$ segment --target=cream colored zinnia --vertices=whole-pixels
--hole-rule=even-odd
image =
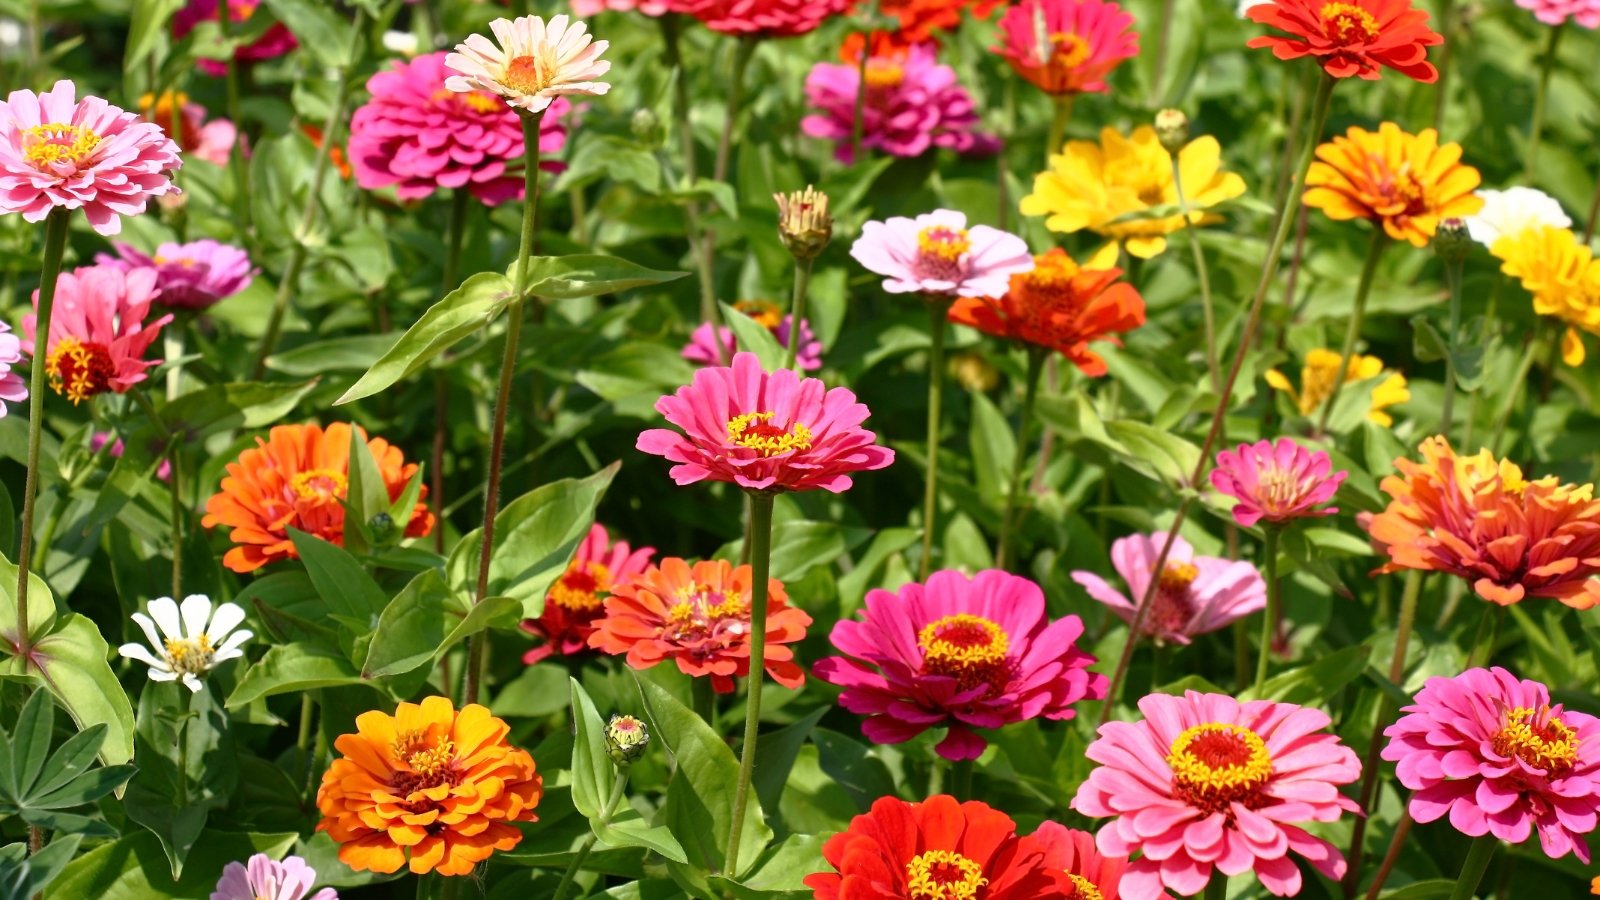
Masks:
[[[480,34],[471,35],[446,57],[446,66],[458,74],[446,78],[445,88],[457,92],[485,91],[503,97],[509,105],[532,114],[544,111],[558,95],[600,95],[609,91],[610,84],[595,80],[610,70],[611,62],[599,59],[609,46],[608,41],[592,41],[584,23],[570,21],[567,15],[556,15],[547,22],[538,16],[494,20],[489,24],[499,45]]]

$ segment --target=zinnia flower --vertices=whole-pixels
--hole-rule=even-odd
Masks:
[[[1121,243],[1133,257],[1151,258],[1166,250],[1166,236],[1185,227],[1182,214],[1155,216],[1151,210],[1178,206],[1169,152],[1162,146],[1154,128],[1143,124],[1126,137],[1110,126],[1101,131],[1100,141],[1068,141],[1061,153],[1049,156],[1049,169],[1035,176],[1032,193],[1021,199],[1021,213],[1031,216],[1047,216],[1045,224],[1050,231],[1071,233],[1087,229]],[[1220,220],[1209,208],[1242,195],[1246,185],[1239,175],[1221,170],[1220,144],[1208,134],[1194,140],[1179,150],[1178,159],[1191,224],[1202,225]]]
[[[559,96],[596,96],[605,94],[611,85],[594,80],[609,71],[611,62],[599,59],[609,46],[608,41],[592,41],[583,22],[569,22],[567,15],[556,15],[547,22],[538,16],[525,16],[512,20],[500,18],[489,23],[499,45],[480,34],[472,34],[445,58],[445,65],[454,72],[443,82],[446,90],[469,94],[484,92],[504,98],[505,103],[531,114],[546,110]]]
[[[20,212],[26,222],[41,222],[53,208],[82,209],[94,230],[105,236],[120,233],[120,215],[142,214],[149,199],[178,191],[168,173],[181,166],[178,146],[162,134],[161,128],[92,95],[75,102],[75,84],[63,79],[43,95],[27,90],[12,91],[0,111],[0,212]]]
[[[316,424],[276,426],[270,430],[267,440],[257,439],[257,447],[243,451],[236,462],[228,464],[218,492],[208,499],[202,525],[210,529],[221,525],[231,528],[230,540],[236,545],[225,554],[223,564],[236,573],[249,573],[269,563],[299,556],[287,531],[291,527],[342,547],[352,425],[337,421],[324,430]],[[364,429],[354,426],[373,456],[386,487],[388,502],[398,499],[419,467],[406,462],[400,450],[381,438],[367,438]],[[412,515],[404,527],[405,537],[427,536],[434,524],[434,517],[424,502],[428,487],[422,486]]]
[[[105,392],[124,393],[147,377],[146,370],[162,362],[141,358],[173,315],[168,314],[148,324],[145,319],[157,294],[157,272],[150,268],[123,270],[114,266],[97,265],[59,273],[44,361],[51,389],[76,404]],[[37,358],[36,312],[24,315],[22,349]],[[34,299],[35,310],[39,299],[36,289]]]
[[[97,254],[96,263],[127,271],[144,267],[152,268],[156,271],[157,303],[170,308],[205,309],[245,289],[259,270],[253,267],[246,251],[208,238],[186,244],[167,242],[159,245],[152,257],[125,243],[113,242],[118,255]]]
[[[6,323],[0,321],[0,402],[0,417],[5,417],[7,410],[6,403],[18,403],[28,398],[28,385],[22,375],[11,370],[22,361],[22,345],[20,340]]]
[[[162,597],[149,601],[148,613],[134,612],[131,617],[147,638],[149,644],[129,643],[119,646],[118,655],[149,666],[149,679],[159,682],[179,681],[192,692],[198,692],[206,675],[219,664],[243,656],[242,645],[254,635],[250,630],[236,628],[245,620],[245,610],[236,604],[225,602],[214,605],[206,595],[188,595],[180,607],[171,597]]]
[[[467,704],[457,713],[449,699],[432,695],[418,704],[400,703],[393,716],[375,710],[356,717],[356,733],[340,735],[333,744],[343,757],[333,761],[323,778],[316,802],[323,817],[317,826],[339,844],[339,860],[354,870],[392,873],[407,863],[414,874],[466,875],[496,850],[511,850],[522,840],[522,833],[510,823],[537,821],[533,811],[542,796],[542,780],[529,753],[506,742],[510,727],[479,704]]]
[[[680,671],[692,677],[709,677],[717,693],[731,693],[735,688],[734,678],[750,675],[751,604],[753,593],[752,569],[748,564],[735,567],[726,560],[709,560],[691,563],[671,556],[623,584],[616,584],[604,602],[604,616],[596,621],[588,645],[613,655],[626,654],[629,667],[642,670],[667,660],[675,661]],[[803,610],[789,606],[783,584],[776,579],[768,579],[765,673],[780,685],[793,689],[804,684],[804,671],[795,661],[791,645],[801,640],[813,619]]]
[[[494,93],[481,90],[458,91],[444,87],[451,73],[443,51],[393,63],[391,68],[373,75],[366,85],[372,99],[356,111],[351,123],[349,153],[358,184],[367,190],[395,186],[398,199],[405,201],[425,198],[442,188],[467,189],[480,201],[492,206],[522,195],[524,180],[522,169],[508,170],[507,162],[526,156],[520,117]],[[570,108],[569,100],[557,97],[540,121],[540,155],[557,154],[565,144],[566,128],[561,121]],[[559,162],[541,161],[541,169],[561,168]]]
[[[1332,515],[1338,511],[1336,507],[1315,508],[1332,499],[1347,475],[1346,471],[1331,472],[1331,459],[1326,452],[1309,450],[1289,438],[1281,437],[1274,441],[1262,441],[1219,452],[1210,479],[1213,487],[1238,501],[1231,512],[1240,526],[1249,527],[1264,519],[1277,526],[1302,517],[1318,517]]]
[[[158,125],[164,134],[178,144],[185,159],[198,158],[219,166],[227,165],[233,147],[238,138],[238,130],[230,120],[220,118],[207,121],[207,110],[199,104],[191,102],[185,93],[166,90],[158,97],[148,92],[140,97],[139,108],[141,118]]]
[[[1277,370],[1269,370],[1264,377],[1269,386],[1287,394],[1302,416],[1310,416],[1327,401],[1334,388],[1342,357],[1340,353],[1324,348],[1309,350],[1305,356],[1298,391],[1287,377]],[[1384,410],[1411,399],[1404,375],[1392,372],[1380,382],[1373,386],[1367,420],[1384,427],[1391,427],[1394,419]],[[1376,357],[1352,354],[1345,369],[1343,381],[1347,384],[1375,379],[1384,374],[1384,363]]]
[[[280,57],[296,49],[298,44],[294,35],[280,22],[272,25],[251,43],[238,47],[234,53],[234,60],[243,63],[256,62]],[[219,6],[216,0],[189,0],[186,6],[177,12],[173,19],[173,35],[180,40],[187,35],[201,22],[217,21]],[[261,0],[227,0],[231,23],[249,22],[261,4]],[[197,60],[198,68],[212,77],[224,77],[227,72],[226,62],[202,58]]]
[[[792,370],[765,373],[753,352],[734,355],[732,366],[699,368],[691,383],[658,400],[654,408],[685,433],[664,429],[648,429],[638,436],[637,449],[675,462],[669,474],[679,486],[709,479],[734,483],[748,491],[795,491],[821,488],[838,494],[852,486],[851,473],[884,468],[894,461],[894,451],[876,444],[876,434],[859,427],[870,412],[847,388],[827,389],[821,380],[797,376]]]
[[[1582,365],[1587,355],[1580,333],[1600,334],[1600,258],[1569,229],[1545,226],[1525,229],[1514,235],[1502,237],[1491,246],[1491,253],[1502,261],[1502,272],[1519,279],[1523,287],[1532,295],[1535,313],[1552,316],[1567,324],[1561,344],[1562,359],[1570,366]]]
[[[1105,0],[1025,0],[1007,9],[999,23],[1003,43],[995,49],[1020,76],[1052,95],[1109,91],[1105,78],[1125,60],[1139,55],[1138,34],[1134,29],[1134,17],[1116,4]]]
[[[1129,867],[1120,884],[1123,900],[1153,900],[1166,888],[1185,897],[1200,894],[1217,869],[1227,877],[1252,871],[1267,890],[1278,897],[1298,895],[1303,876],[1289,852],[1308,860],[1320,873],[1337,881],[1345,873],[1345,859],[1331,844],[1306,832],[1297,823],[1336,821],[1344,811],[1359,813],[1359,806],[1338,789],[1359,779],[1361,767],[1356,755],[1325,730],[1331,719],[1320,710],[1261,700],[1242,703],[1226,695],[1187,691],[1182,697],[1151,693],[1138,702],[1144,720],[1103,724],[1085,756],[1099,764],[1080,787],[1070,806],[1087,817],[1115,817],[1095,835],[1100,852],[1121,857],[1143,852]]]
[[[524,630],[543,639],[543,643],[524,653],[523,663],[532,665],[555,653],[571,655],[583,652],[594,629],[594,622],[603,615],[603,601],[616,585],[624,584],[647,569],[655,551],[653,547],[642,547],[634,551],[626,541],[611,543],[606,528],[596,522],[582,542],[565,571],[547,593],[542,615],[537,620],[526,620],[521,624]]]
[[[829,18],[844,13],[854,5],[855,0],[666,0],[670,10],[692,16],[713,31],[731,35],[748,35],[777,38],[798,36],[813,31]]]
[[[572,0],[571,5],[573,13],[578,17],[590,18],[604,11],[633,12],[635,11],[647,16],[658,17],[670,11],[666,0]]]
[[[942,209],[913,218],[892,217],[883,222],[867,221],[850,251],[852,257],[869,270],[886,277],[882,288],[891,293],[915,292],[952,296],[1000,297],[1006,292],[1011,275],[1029,270],[1035,265],[1025,242],[1015,235],[979,224],[968,228],[965,213]]]
[[[965,19],[986,20],[1005,0],[880,0],[878,10],[882,15],[896,18],[899,28],[892,33],[907,43],[918,43],[936,40],[940,31],[955,31]]]
[[[1569,228],[1572,222],[1556,199],[1537,189],[1525,187],[1514,187],[1503,190],[1477,190],[1476,195],[1485,202],[1479,212],[1464,219],[1471,240],[1490,248],[1502,237],[1516,237],[1526,230],[1541,227]]]
[[[1570,19],[1585,28],[1592,29],[1600,28],[1600,0],[1516,0],[1518,6],[1533,12],[1539,21],[1548,25],[1560,26]]]
[[[1089,832],[1067,828],[1048,819],[1038,827],[1032,836],[1045,848],[1045,866],[1053,872],[1063,872],[1072,889],[1065,891],[1065,900],[1118,900],[1122,897],[1121,883],[1129,864],[1127,857],[1104,855],[1098,851],[1094,834]],[[1171,900],[1164,892],[1158,895],[1159,900]]]
[[[1438,70],[1426,60],[1426,47],[1443,44],[1443,37],[1427,28],[1428,12],[1414,8],[1409,0],[1276,0],[1255,5],[1244,13],[1248,19],[1289,33],[1285,36],[1269,35],[1252,38],[1246,45],[1252,48],[1270,47],[1276,57],[1285,61],[1313,55],[1323,70],[1336,79],[1357,76],[1371,81],[1380,77],[1380,67],[1387,67],[1427,85],[1437,81]]]
[[[1191,545],[1180,537],[1174,541],[1141,631],[1159,641],[1187,645],[1193,636],[1215,631],[1266,607],[1266,583],[1255,567],[1248,562],[1196,555]],[[1113,541],[1110,552],[1111,563],[1128,587],[1127,597],[1095,573],[1075,570],[1070,576],[1096,600],[1108,606],[1121,620],[1131,623],[1151,583],[1154,562],[1169,537],[1164,531],[1149,535],[1135,534]]]
[[[732,358],[738,350],[735,335],[731,328],[715,326],[711,323],[703,323],[692,332],[690,343],[681,350],[682,357],[703,366],[720,365],[723,360]],[[788,348],[793,330],[793,316],[784,313],[772,302],[761,300],[743,300],[734,304],[735,308],[763,326],[772,334],[781,347]],[[810,371],[821,368],[821,346],[807,321],[802,321],[796,361],[802,370]],[[721,335],[721,347],[713,335],[715,331]]]
[[[1365,218],[1382,227],[1392,239],[1407,241],[1419,248],[1427,246],[1443,219],[1467,217],[1479,211],[1485,202],[1473,192],[1482,181],[1477,169],[1461,164],[1462,147],[1455,143],[1438,144],[1438,135],[1432,128],[1415,135],[1402,131],[1394,122],[1383,122],[1376,133],[1357,127],[1316,147],[1316,157],[1307,174],[1303,205],[1321,210],[1335,221]]]
[[[910,582],[897,593],[879,589],[867,593],[862,621],[840,620],[831,631],[830,640],[846,656],[823,659],[814,666],[816,677],[844,688],[839,704],[865,717],[862,733],[876,743],[900,743],[936,726],[949,728],[936,750],[948,760],[977,759],[987,743],[973,728],[994,728],[1034,718],[1072,719],[1076,701],[1105,697],[1106,676],[1086,671],[1096,659],[1075,646],[1084,626],[1076,615],[1048,622],[1042,589],[1030,580],[998,570],[986,570],[971,578],[957,571],[935,572],[925,586]]]
[[[1390,558],[1381,573],[1409,569],[1446,572],[1468,580],[1479,597],[1503,606],[1531,597],[1551,598],[1581,610],[1600,604],[1600,581],[1592,580],[1600,571],[1600,503],[1593,498],[1593,485],[1563,485],[1555,475],[1529,481],[1511,461],[1497,461],[1487,448],[1474,456],[1458,457],[1445,437],[1435,435],[1420,444],[1421,463],[1402,458],[1394,461],[1398,474],[1386,477],[1379,487],[1392,498],[1385,510],[1372,518],[1367,527],[1374,541],[1383,546]]]
[[[1591,858],[1585,835],[1596,829],[1600,798],[1600,718],[1552,704],[1547,686],[1498,668],[1471,668],[1456,677],[1431,677],[1399,720],[1383,731],[1389,739],[1381,758],[1397,763],[1396,776],[1412,792],[1409,813],[1420,824],[1448,817],[1452,828],[1478,838],[1488,834],[1513,844],[1524,843],[1536,829],[1543,852],[1554,860],[1570,852],[1586,864]]]
[[[312,894],[311,890],[316,880],[316,872],[299,856],[289,856],[279,863],[263,853],[252,855],[244,865],[234,860],[226,866],[214,892],[210,896],[210,900],[338,900],[338,893],[333,888],[324,888]]]
[[[1088,376],[1102,376],[1108,371],[1103,357],[1089,348],[1090,341],[1106,341],[1120,347],[1117,334],[1133,330],[1145,323],[1145,303],[1133,285],[1119,281],[1122,270],[1082,268],[1061,248],[1054,248],[1034,258],[1034,269],[1010,276],[1010,289],[999,299],[960,297],[949,310],[950,321],[970,326],[995,336],[1015,340],[1060,352]]]

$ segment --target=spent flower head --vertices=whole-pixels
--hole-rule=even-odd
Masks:
[[[779,234],[785,246],[797,260],[808,261],[816,258],[831,240],[833,223],[827,194],[808,185],[805,190],[773,195],[779,211]]]

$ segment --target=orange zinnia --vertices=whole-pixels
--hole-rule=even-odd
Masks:
[[[229,538],[237,545],[224,556],[224,564],[233,571],[245,574],[277,560],[299,557],[287,532],[292,527],[342,547],[352,425],[335,422],[324,431],[319,425],[289,425],[272,428],[266,441],[257,438],[258,448],[243,451],[237,462],[228,464],[218,492],[208,500],[202,524],[208,528],[224,525],[233,529]],[[390,504],[400,497],[419,467],[406,463],[400,450],[379,437],[366,440],[384,481]],[[433,527],[434,517],[422,500],[428,493],[424,485],[404,531],[405,537],[425,537]],[[364,439],[366,432],[355,426]]]
[[[978,19],[985,19],[1001,4],[1003,0],[881,0],[880,13],[896,18],[899,23],[898,36],[908,45],[937,39],[936,31],[954,31],[961,23],[965,12]]]
[[[1479,170],[1461,163],[1462,149],[1458,143],[1438,144],[1438,134],[1431,128],[1413,136],[1391,122],[1384,122],[1376,133],[1352,126],[1346,134],[1316,148],[1317,159],[1307,173],[1304,205],[1320,209],[1333,220],[1368,219],[1381,226],[1391,238],[1407,241],[1419,248],[1428,246],[1443,219],[1468,217],[1481,209],[1484,201],[1473,193],[1481,182]]]
[[[465,875],[496,850],[510,850],[520,842],[523,833],[509,822],[537,821],[533,811],[542,796],[542,780],[529,753],[507,743],[508,725],[479,704],[467,704],[457,714],[448,698],[433,696],[418,704],[400,703],[393,717],[375,710],[356,717],[357,733],[338,736],[334,745],[344,757],[334,760],[323,778],[316,802],[323,818],[316,827],[340,844],[339,859],[353,869],[392,873],[408,862],[411,873],[422,874],[436,870],[443,875]]]
[[[1371,536],[1391,557],[1381,573],[1405,569],[1446,572],[1471,581],[1478,596],[1500,605],[1512,605],[1528,597],[1551,598],[1581,610],[1600,604],[1600,583],[1592,579],[1600,570],[1600,503],[1593,498],[1593,485],[1562,485],[1554,475],[1529,481],[1514,463],[1496,460],[1488,449],[1469,457],[1458,457],[1443,436],[1426,439],[1420,447],[1421,464],[1402,458],[1394,462],[1400,474],[1385,478],[1380,487],[1394,499],[1366,525]]]
[[[1309,55],[1316,57],[1319,65],[1333,78],[1358,77],[1369,80],[1379,79],[1381,67],[1388,67],[1424,84],[1437,81],[1438,70],[1426,60],[1426,47],[1444,43],[1442,36],[1427,28],[1428,12],[1413,8],[1410,0],[1271,0],[1253,6],[1243,14],[1256,22],[1288,32],[1290,36],[1268,35],[1251,39],[1246,46],[1253,48],[1270,47],[1278,59],[1289,60]]]

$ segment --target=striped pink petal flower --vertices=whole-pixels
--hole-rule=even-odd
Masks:
[[[50,387],[76,404],[104,392],[124,393],[147,377],[146,370],[162,362],[143,358],[163,327],[174,318],[170,313],[150,322],[145,321],[158,294],[156,269],[144,267],[124,271],[114,266],[97,265],[60,273],[44,358]],[[36,312],[24,316],[22,349],[37,358]],[[35,310],[39,295],[34,291]]]
[[[446,56],[445,65],[453,72],[444,83],[448,90],[465,93],[482,92],[501,97],[508,104],[531,114],[547,110],[556,98],[563,96],[598,96],[608,92],[610,84],[595,80],[610,70],[611,63],[600,58],[610,44],[606,41],[593,41],[584,22],[572,21],[565,14],[552,16],[548,22],[537,16],[496,19],[489,24],[495,40],[480,34],[471,35]]]
[[[98,254],[95,262],[127,271],[144,266],[157,270],[158,304],[171,308],[205,309],[247,288],[259,270],[252,266],[248,253],[242,249],[207,238],[185,244],[166,242],[159,245],[153,255],[144,253],[126,243],[112,242],[118,255]]]
[[[1180,537],[1175,539],[1141,630],[1143,634],[1165,643],[1188,644],[1193,636],[1215,631],[1266,607],[1266,584],[1254,565],[1248,562],[1196,555],[1191,545]],[[1094,598],[1107,606],[1119,617],[1130,624],[1150,584],[1154,563],[1169,536],[1162,531],[1149,535],[1130,535],[1113,542],[1110,554],[1112,565],[1129,588],[1126,596],[1093,572],[1073,571],[1070,576]]]
[[[1273,524],[1281,524],[1297,518],[1327,516],[1338,512],[1337,507],[1315,508],[1332,499],[1348,474],[1344,471],[1332,472],[1332,461],[1326,452],[1310,450],[1285,436],[1273,442],[1263,440],[1253,444],[1241,444],[1234,450],[1220,452],[1210,476],[1213,487],[1238,501],[1232,513],[1240,525],[1249,527],[1264,519]]]
[[[1015,235],[983,225],[968,227],[965,213],[942,209],[913,218],[892,217],[883,222],[868,221],[851,249],[851,256],[869,270],[884,276],[883,288],[890,293],[921,293],[954,296],[1000,298],[1008,291],[1011,275],[1033,270],[1034,260],[1025,242]]]
[[[1019,75],[1053,95],[1109,91],[1106,77],[1121,63],[1138,55],[1139,43],[1134,17],[1115,3],[1098,0],[1025,0],[1009,8],[999,23],[1003,44],[995,49]]]

